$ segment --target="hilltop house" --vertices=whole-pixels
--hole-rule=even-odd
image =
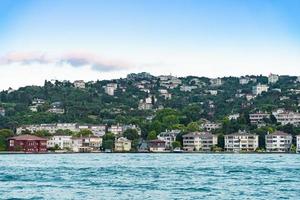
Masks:
[[[5,115],[5,109],[0,107],[0,116],[4,117]]]
[[[253,95],[254,95],[256,96],[262,94],[264,92],[268,92],[269,86],[262,84],[259,83],[259,84],[255,86],[254,85],[252,89]]]
[[[290,124],[297,126],[300,124],[300,113],[290,112],[285,111],[281,109],[278,110],[272,113],[275,118],[276,118],[277,122],[281,124],[281,125],[285,125]]]
[[[253,113],[249,114],[250,123],[253,124],[259,124],[264,122],[264,119],[268,119],[270,118],[270,114],[261,112],[255,112],[257,113]]]
[[[111,96],[114,96],[114,93],[117,88],[118,88],[118,84],[114,83],[108,83],[105,87],[104,85],[105,93]]]
[[[265,136],[266,150],[268,152],[289,152],[292,144],[292,135],[286,133],[281,131],[276,131],[275,133],[269,134]]]
[[[85,87],[85,82],[82,80],[75,80],[77,81],[73,81],[75,82],[73,83],[75,88],[84,89]]]
[[[8,139],[8,150],[11,151],[21,151],[31,153],[46,152],[47,150],[47,139],[31,135],[20,135],[18,136],[12,137]]]
[[[258,135],[246,133],[247,132],[237,132],[239,133],[235,133],[227,135],[224,136],[225,143],[224,148],[225,146],[225,151],[232,152],[236,152],[245,151],[250,152],[255,151],[258,147]]]
[[[279,80],[279,76],[271,73],[268,77],[268,82],[269,84],[273,84],[277,82]]]

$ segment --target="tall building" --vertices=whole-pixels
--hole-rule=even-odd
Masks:
[[[255,151],[258,147],[258,135],[248,133],[244,132],[237,132],[239,133],[235,133],[227,135],[224,136],[225,144],[224,146],[225,150],[225,151],[232,152],[241,152],[239,151],[251,152]]]
[[[183,147],[184,151],[210,151],[214,145],[217,145],[217,136],[207,132],[193,132],[182,136],[183,138]]]
[[[265,136],[266,147],[266,151],[269,152],[289,152],[292,144],[292,135],[286,133],[281,131],[276,131],[275,133],[269,134]]]

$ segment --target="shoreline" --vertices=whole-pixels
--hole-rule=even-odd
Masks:
[[[0,155],[43,155],[50,154],[48,155],[57,154],[248,154],[246,155],[253,154],[298,154],[300,153],[284,152],[108,152],[110,153],[102,152],[39,152],[35,153],[29,152],[10,152],[0,151]]]

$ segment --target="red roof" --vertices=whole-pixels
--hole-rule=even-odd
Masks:
[[[38,140],[43,141],[47,141],[47,139],[40,137],[32,135],[25,134],[27,135],[21,135],[9,138],[9,140],[34,140],[34,141]]]

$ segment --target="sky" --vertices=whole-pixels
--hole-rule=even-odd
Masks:
[[[273,73],[283,75],[300,75],[300,0],[143,0],[0,0],[0,89],[15,88],[27,85],[42,85],[45,79],[72,80],[99,80],[125,77],[128,73],[149,72],[154,75],[169,74],[177,76],[184,76],[191,75],[212,77],[256,75]]]

